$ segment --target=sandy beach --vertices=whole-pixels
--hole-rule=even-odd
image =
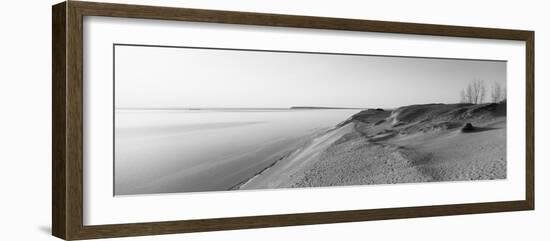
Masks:
[[[393,110],[373,109],[363,110],[337,125],[333,128],[313,135],[277,161],[259,172],[253,177],[235,187],[239,189],[250,189],[333,186],[451,181],[506,179],[506,102],[487,104],[433,104],[405,106]]]

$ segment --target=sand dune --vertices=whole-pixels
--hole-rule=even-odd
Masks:
[[[407,106],[393,110],[371,109],[359,112],[332,129],[313,136],[283,158],[237,188],[244,189],[306,187],[422,182],[501,179],[506,178],[506,102],[497,104],[432,104]],[[462,128],[469,122],[474,128]]]

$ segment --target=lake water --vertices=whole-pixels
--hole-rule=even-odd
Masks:
[[[322,110],[291,110],[287,109],[275,110],[236,110],[116,110],[115,115],[115,194],[118,195],[229,190],[252,177],[294,149],[299,142],[309,135],[335,126],[361,110],[326,109]]]

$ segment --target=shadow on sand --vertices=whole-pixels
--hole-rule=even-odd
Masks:
[[[474,127],[471,129],[466,130],[462,129],[461,132],[464,133],[474,133],[487,131],[501,129],[503,128],[487,127]]]

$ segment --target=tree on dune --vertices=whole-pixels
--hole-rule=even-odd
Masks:
[[[485,83],[483,80],[479,79],[475,79],[475,80],[469,83],[466,88],[462,89],[460,93],[461,103],[465,103],[478,104],[483,103],[484,100],[486,95],[486,90]]]

